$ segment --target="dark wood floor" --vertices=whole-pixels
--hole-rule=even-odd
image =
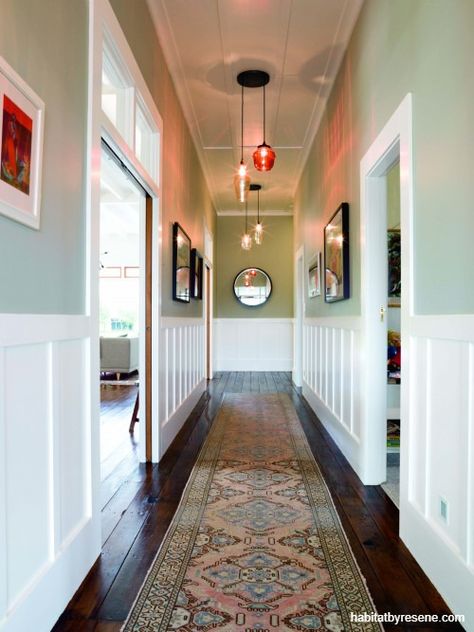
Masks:
[[[396,614],[444,614],[450,611],[398,537],[398,511],[379,486],[363,486],[305,401],[293,386],[289,373],[233,373],[218,373],[185,425],[159,465],[137,465],[104,508],[104,521],[108,523],[110,532],[104,540],[103,552],[54,628],[54,632],[118,632],[134,600],[146,573],[166,532],[200,448],[220,405],[224,392],[287,392],[291,397],[312,449],[329,487],[346,533],[378,611]],[[416,630],[420,632],[431,630],[463,630],[459,624],[421,625],[384,626],[386,630]]]
[[[138,390],[136,385],[101,384],[101,496],[102,518],[102,543],[104,544],[115,528],[141,486],[142,480],[139,470],[139,463],[138,446],[140,434],[140,423],[136,424],[132,435],[128,432]]]

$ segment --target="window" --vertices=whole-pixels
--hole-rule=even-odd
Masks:
[[[159,157],[160,137],[158,128],[143,98],[137,89],[128,68],[114,45],[111,37],[105,30],[104,34],[102,60],[102,83],[101,104],[102,110],[111,124],[120,135],[141,165],[157,184],[159,179]]]

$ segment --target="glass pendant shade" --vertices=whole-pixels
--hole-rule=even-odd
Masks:
[[[253,154],[253,159],[255,168],[259,171],[270,171],[273,167],[276,158],[276,154],[272,147],[263,142],[262,144],[257,147]]]
[[[242,249],[246,250],[250,250],[252,246],[252,239],[250,235],[251,234],[245,233],[242,237],[241,241],[241,245]]]
[[[234,181],[235,193],[237,198],[239,202],[243,203],[247,201],[249,188],[250,188],[250,177],[248,174],[246,165],[241,161],[238,172],[234,177]]]
[[[258,222],[255,227],[254,235],[254,239],[256,244],[259,245],[262,243],[263,239],[263,226],[261,222]]]

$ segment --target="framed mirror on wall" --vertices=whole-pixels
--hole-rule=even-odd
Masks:
[[[198,300],[202,300],[203,296],[203,257],[199,253],[195,247],[191,251],[191,297]]]
[[[175,222],[173,225],[173,300],[186,303],[190,303],[191,289],[191,240],[179,223]]]
[[[325,301],[329,303],[350,298],[349,242],[349,204],[344,202],[339,207],[333,215],[324,229],[324,249],[325,271]]]
[[[261,269],[257,268],[246,268],[238,273],[234,279],[233,288],[234,294],[237,300],[242,304],[249,307],[253,307],[260,306],[266,303],[270,297],[272,290],[272,283],[269,275]]]

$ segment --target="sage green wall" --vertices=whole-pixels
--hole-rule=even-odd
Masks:
[[[215,299],[215,317],[220,318],[293,318],[293,217],[265,216],[262,221],[265,229],[264,242],[259,246],[254,245],[250,251],[244,251],[240,246],[240,240],[244,225],[243,217],[221,216],[217,218],[216,272],[215,281],[216,286]],[[258,267],[267,272],[272,281],[273,289],[269,301],[261,307],[249,308],[240,304],[235,297],[233,291],[233,281],[237,274],[246,267]],[[250,217],[249,224],[255,223],[255,218]]]
[[[163,131],[162,222],[163,226],[162,241],[162,315],[178,317],[196,317],[202,315],[202,301],[193,301],[189,304],[178,303],[172,300],[172,223],[177,220],[189,235],[194,246],[203,254],[204,244],[203,226],[205,217],[210,231],[215,233],[215,213],[195,148],[180,106],[153,24],[146,0],[111,0],[112,6],[163,120]]]
[[[63,1],[53,0],[0,0],[0,54],[39,96],[45,103],[44,147],[42,177],[41,222],[40,231],[34,230],[0,215],[0,311],[14,313],[83,313],[85,302],[84,256],[85,250],[85,178],[86,156],[88,27],[88,0]]]
[[[295,248],[304,243],[307,256],[322,248],[322,228],[341,201],[350,203],[351,299],[330,305],[318,298],[307,303],[308,316],[355,315],[360,314],[360,270],[359,191],[360,161],[380,131],[408,92],[413,94],[414,195],[414,238],[415,311],[422,314],[474,313],[474,249],[471,244],[474,231],[473,199],[474,195],[474,127],[472,123],[472,103],[474,99],[474,76],[471,70],[474,48],[472,29],[474,22],[474,2],[467,0],[367,0],[364,4],[346,54],[327,104],[327,108],[299,185],[295,203],[296,215]],[[440,260],[449,261],[449,265],[440,265]]]

